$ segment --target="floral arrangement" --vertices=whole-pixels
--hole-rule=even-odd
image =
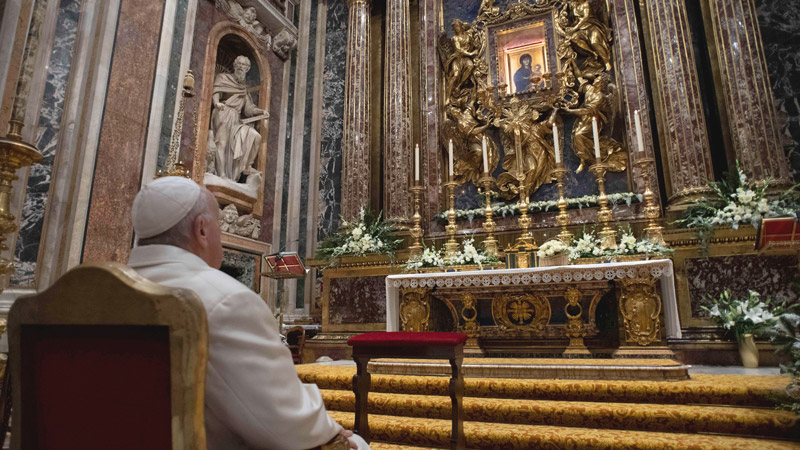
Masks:
[[[436,267],[443,268],[448,266],[465,265],[476,265],[482,268],[484,264],[493,264],[499,262],[497,258],[486,255],[485,250],[476,248],[474,244],[474,238],[469,238],[462,241],[462,249],[459,250],[456,255],[450,258],[444,258],[442,249],[438,249],[425,247],[421,255],[408,259],[406,266],[406,270],[415,270],[421,268],[427,268]]]
[[[683,218],[675,222],[683,227],[700,229],[701,235],[706,234],[715,226],[729,226],[736,230],[742,224],[749,224],[757,228],[762,218],[771,217],[787,216],[796,217],[796,212],[800,205],[800,197],[796,186],[783,192],[778,198],[771,200],[766,196],[769,181],[759,183],[749,182],[746,176],[739,167],[737,162],[736,166],[730,169],[721,181],[707,183],[713,191],[713,196],[701,198],[687,209]],[[708,241],[706,236],[703,241]]]
[[[590,195],[572,198],[567,198],[568,209],[581,209],[584,207],[590,207],[597,206],[598,202],[598,195]],[[614,193],[607,196],[613,205],[620,205],[624,203],[628,206],[635,202],[640,202],[642,198],[641,194],[627,192],[625,193]],[[492,204],[493,216],[504,217],[507,215],[519,215],[519,203],[508,204],[499,202]],[[549,200],[545,201],[532,202],[528,204],[528,210],[530,213],[557,210],[558,207],[557,200]],[[470,221],[476,218],[485,218],[485,213],[484,206],[474,209],[456,210],[456,220],[462,220],[466,219]],[[447,210],[436,215],[435,219],[441,223],[447,222]]]
[[[343,220],[340,231],[332,234],[325,239],[317,248],[317,258],[327,259],[334,263],[336,257],[347,256],[364,256],[368,254],[380,254],[393,255],[394,251],[402,241],[393,233],[391,224],[382,222],[380,212],[376,215],[361,208],[359,220],[353,224]]]
[[[538,257],[551,257],[569,253],[568,252],[569,248],[564,242],[559,239],[552,239],[540,245],[538,252]]]
[[[582,236],[572,242],[568,249],[569,259],[572,260],[579,258],[587,258],[610,257],[626,255],[645,255],[649,254],[660,255],[667,255],[672,254],[674,250],[648,238],[638,239],[635,237],[629,227],[627,231],[623,232],[621,236],[620,241],[616,249],[603,249],[601,246],[601,239],[592,231],[590,232],[584,231]]]
[[[710,318],[727,330],[733,331],[736,336],[737,340],[742,340],[747,333],[756,336],[763,335],[777,324],[779,316],[790,310],[784,304],[772,305],[770,299],[761,300],[759,293],[749,290],[747,296],[741,299],[733,298],[729,290],[725,290],[718,298],[707,296],[712,302],[712,307],[701,306],[708,314]]]
[[[444,267],[444,260],[442,256],[442,251],[429,247],[425,247],[422,254],[411,258],[407,261],[406,268],[408,270],[415,270],[421,268]]]

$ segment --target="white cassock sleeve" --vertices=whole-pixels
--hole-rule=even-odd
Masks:
[[[209,325],[209,360],[206,384],[206,405],[223,424],[240,437],[252,448],[278,450],[309,449],[326,443],[343,429],[328,415],[317,386],[300,382],[288,348],[282,343],[277,330],[278,325],[269,308],[257,294],[247,291],[241,291],[226,297],[208,313]]]

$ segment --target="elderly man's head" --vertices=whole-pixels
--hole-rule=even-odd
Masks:
[[[221,231],[218,221],[218,206],[213,194],[193,181],[179,177],[165,177],[156,180],[143,187],[134,200],[132,214],[133,226],[137,236],[139,245],[170,245],[182,248],[200,257],[211,267],[220,268],[222,260]]]
[[[243,55],[239,55],[234,61],[233,68],[234,66],[234,75],[238,82],[244,83],[246,76],[250,69],[251,65],[250,59]]]

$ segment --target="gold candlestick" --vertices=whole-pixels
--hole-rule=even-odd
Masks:
[[[661,209],[656,201],[656,197],[654,193],[651,189],[652,179],[650,172],[651,164],[655,172],[655,163],[654,158],[644,157],[637,160],[634,165],[638,167],[643,178],[643,183],[645,187],[645,191],[643,195],[644,213],[645,217],[648,221],[644,231],[647,238],[666,247],[667,245],[663,238],[663,227],[659,225],[658,220],[661,215]]]
[[[413,239],[412,244],[409,248],[412,256],[418,256],[422,254],[423,248],[421,239],[423,235],[423,231],[421,225],[422,217],[420,213],[421,199],[424,188],[416,182],[411,189],[414,199],[414,211],[413,220],[414,224],[410,231],[412,239]]]
[[[5,251],[9,247],[5,244],[6,234],[16,232],[15,216],[11,213],[10,203],[12,188],[12,182],[17,179],[16,171],[22,167],[38,163],[42,158],[36,147],[23,141],[21,135],[23,123],[12,119],[9,123],[9,131],[7,136],[0,138],[0,251]],[[4,258],[0,258],[0,275],[6,275],[14,272],[14,261]]]
[[[606,164],[599,161],[589,168],[596,176],[599,189],[598,203],[600,208],[597,214],[599,223],[603,225],[599,234],[601,238],[601,247],[604,249],[617,249],[616,236],[616,231],[610,225],[613,218],[613,213],[609,205],[609,201],[605,191],[605,175],[608,168]]]
[[[531,224],[531,220],[528,214],[528,202],[529,200],[528,187],[525,183],[524,172],[520,178],[520,185],[519,192],[520,198],[519,203],[520,215],[518,219],[518,223],[521,229],[521,233],[517,240],[517,245],[535,246],[535,242],[529,230]]]
[[[494,235],[494,231],[496,230],[496,226],[493,220],[493,210],[491,204],[491,189],[492,185],[495,181],[488,173],[484,173],[483,177],[479,178],[479,183],[483,186],[485,198],[485,206],[484,210],[486,218],[483,224],[483,228],[487,235],[483,242],[487,255],[491,257],[497,257],[498,251],[498,242]]]
[[[156,178],[168,176],[176,176],[190,178],[190,172],[185,166],[182,160],[179,160],[181,139],[187,98],[195,97],[194,88],[195,79],[191,70],[188,70],[184,78],[182,94],[171,141],[165,170],[159,170],[156,175]]]
[[[559,209],[559,213],[556,217],[556,224],[561,227],[561,231],[556,237],[566,244],[568,244],[573,240],[573,235],[569,232],[567,228],[570,222],[567,210],[568,203],[564,196],[564,179],[567,173],[567,170],[562,162],[556,163],[556,167],[552,171],[552,175],[555,179],[556,177],[559,196],[557,204]]]
[[[455,206],[455,189],[458,184],[454,181],[449,181],[443,184],[448,191],[449,209],[447,213],[448,220],[448,224],[445,228],[449,238],[445,245],[445,258],[454,258],[457,254],[459,245],[456,239],[457,230]]]

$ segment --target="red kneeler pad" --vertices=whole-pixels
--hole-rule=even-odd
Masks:
[[[347,342],[349,346],[370,347],[424,347],[432,345],[453,347],[464,344],[467,339],[467,335],[462,333],[446,332],[404,332],[372,332],[362,334],[349,338]]]

